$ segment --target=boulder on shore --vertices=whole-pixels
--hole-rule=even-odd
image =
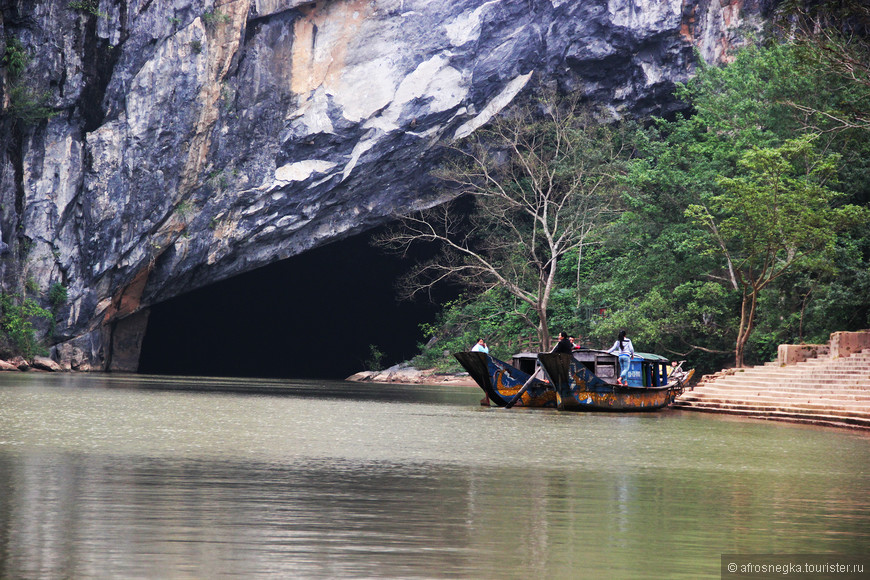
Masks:
[[[56,362],[50,358],[42,356],[35,356],[32,362],[32,367],[36,369],[54,372],[63,370],[60,364]]]
[[[37,356],[30,361],[21,356],[17,356],[9,360],[0,359],[0,371],[28,371],[33,369],[44,371],[56,372],[65,370],[59,363],[49,357]]]
[[[17,371],[18,367],[15,365],[7,361],[0,359],[0,371]]]
[[[359,372],[346,378],[347,381],[358,382],[393,383],[439,385],[477,386],[466,372],[455,373],[440,373],[432,369],[418,369],[405,363],[401,363],[384,370]]]

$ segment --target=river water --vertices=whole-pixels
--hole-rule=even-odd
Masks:
[[[0,578],[720,578],[720,554],[867,554],[870,543],[870,434],[740,419],[675,410],[641,414],[573,414],[541,410],[480,409],[478,389],[323,382],[62,374],[8,373],[0,375]]]

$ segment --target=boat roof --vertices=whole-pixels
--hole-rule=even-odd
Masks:
[[[663,356],[651,353],[636,352],[634,357],[650,361],[668,362],[670,359]],[[536,359],[539,353],[527,351],[514,354],[512,358],[516,359],[523,358]],[[573,351],[575,352],[594,352],[600,354],[609,354],[607,351],[594,349],[582,349]]]
[[[670,360],[669,358],[659,355],[650,353],[646,353],[636,352],[635,356],[642,358],[645,360],[658,361],[666,362]]]

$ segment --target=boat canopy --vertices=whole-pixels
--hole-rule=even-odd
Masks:
[[[634,357],[642,358],[643,360],[652,361],[667,362],[671,359],[660,355],[648,353],[636,352]]]

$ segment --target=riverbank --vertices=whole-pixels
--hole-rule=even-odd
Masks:
[[[418,369],[406,363],[401,363],[380,371],[363,371],[347,377],[346,381],[357,382],[394,383],[431,385],[447,385],[477,387],[476,384],[466,372],[452,373],[444,373],[438,372],[434,369]]]

